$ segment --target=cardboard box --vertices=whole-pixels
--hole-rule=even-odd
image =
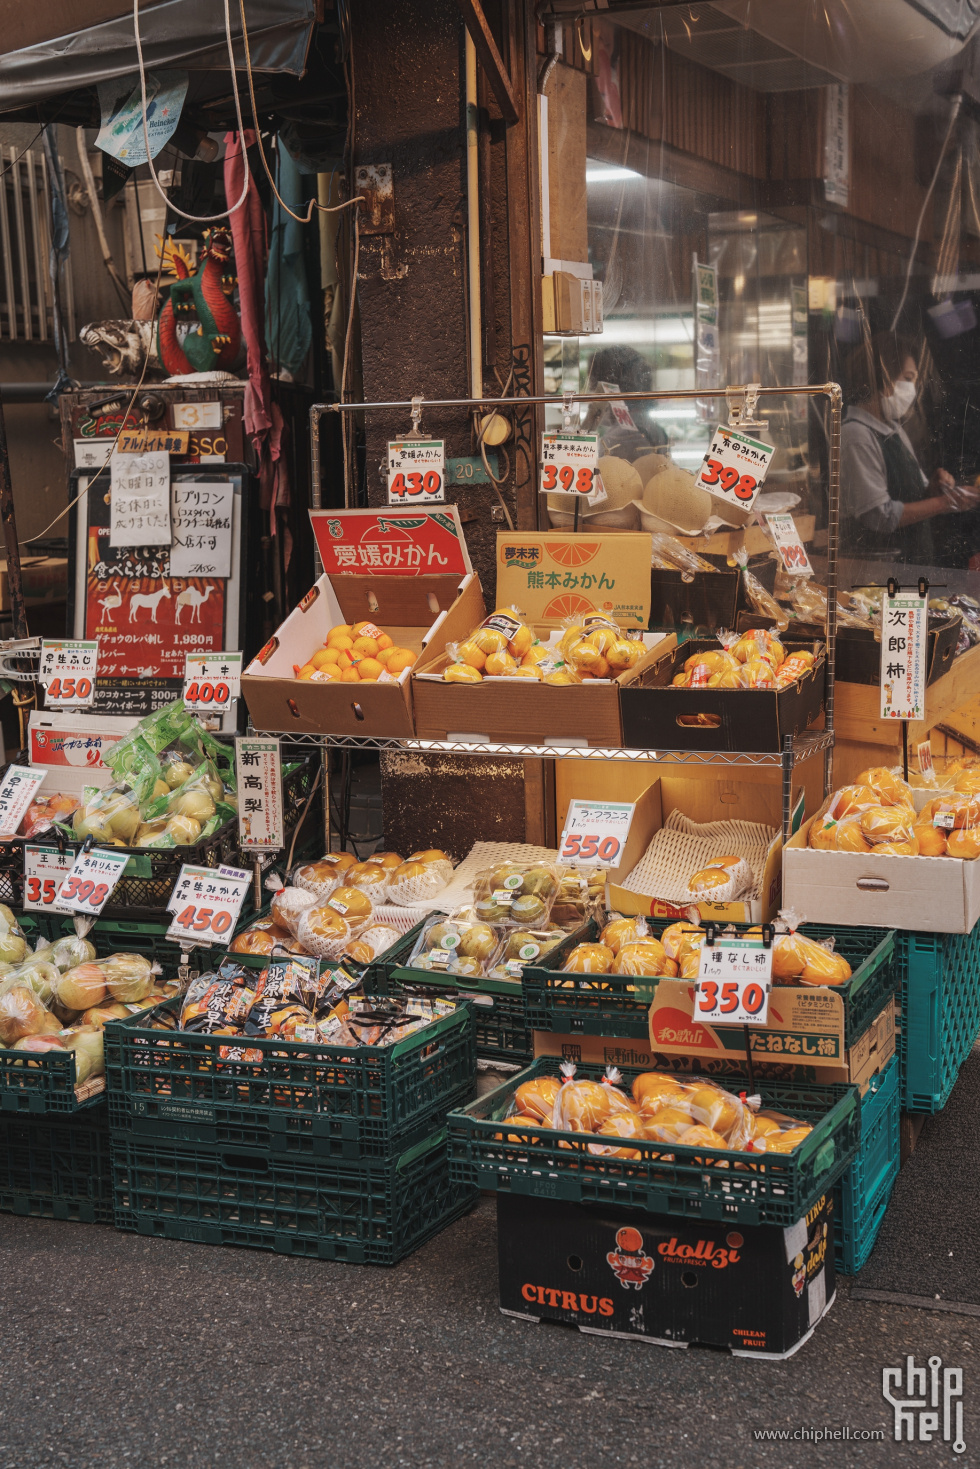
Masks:
[[[625,914],[642,914],[659,918],[688,918],[695,906],[702,921],[719,921],[743,924],[770,921],[781,905],[781,834],[774,838],[767,851],[760,897],[724,903],[710,902],[682,905],[665,901],[656,894],[642,894],[623,887],[622,882],[637,865],[665,819],[675,807],[687,814],[685,799],[691,787],[698,788],[703,782],[661,777],[653,781],[636,802],[632,824],[620,867],[610,872],[607,888],[607,904],[610,910]],[[772,825],[766,787],[746,784],[739,787],[736,802],[724,810],[724,817]],[[812,922],[817,917],[804,909]],[[691,819],[703,820],[700,812]]]
[[[66,558],[39,557],[23,559],[21,565],[21,580],[25,601],[28,605],[67,600],[68,562]],[[0,563],[0,611],[9,611],[11,606],[8,574],[6,562]]]
[[[447,643],[464,641],[488,614],[479,584],[474,579],[453,607],[427,634],[425,651],[412,672],[417,735],[438,740],[461,738],[475,743],[558,744],[570,746],[617,747],[621,745],[620,684],[625,674],[614,680],[595,680],[571,687],[551,687],[533,679],[491,678],[477,684],[444,683],[441,674],[449,661],[445,649]],[[674,641],[672,635],[646,634],[644,640],[649,652],[636,667],[643,668],[659,645]],[[531,623],[540,637],[547,640],[554,631],[542,624]]]
[[[677,538],[685,545],[703,555],[714,554],[733,556],[735,552],[743,548],[752,556],[771,553],[774,549],[774,545],[766,527],[748,524],[744,529],[722,530],[710,534],[690,537],[678,534]],[[794,519],[802,542],[807,544],[813,540],[815,532],[815,517],[811,515],[795,515]]]
[[[34,710],[30,715],[28,738],[29,764],[51,768],[41,792],[46,795],[56,792],[79,796],[85,787],[105,788],[113,782],[112,773],[102,760],[103,752],[135,727],[137,719],[130,717],[61,712],[42,712]]]
[[[607,615],[624,628],[649,628],[651,597],[651,535],[639,532],[578,532],[555,530],[548,532],[497,532],[497,607],[515,605],[536,628],[561,629],[567,620],[597,613]]]
[[[980,917],[980,861],[948,857],[906,857],[817,850],[807,846],[812,817],[786,844],[783,854],[783,903],[805,916],[805,921],[915,930],[934,933],[970,933]],[[930,792],[915,793],[927,801]]]
[[[735,628],[740,610],[749,606],[742,569],[736,565],[729,565],[726,556],[714,555],[708,558],[717,568],[714,573],[671,570],[652,567],[650,626],[685,626],[704,629]],[[770,556],[750,558],[748,568],[772,594],[778,567]]]
[[[623,675],[621,696],[624,742],[628,747],[720,751],[781,751],[785,737],[803,733],[822,714],[827,664],[821,650],[814,666],[792,684],[782,689],[689,689],[672,687],[672,678],[683,670],[686,659],[696,653],[720,648],[716,639],[691,639],[672,649],[665,649]],[[784,642],[787,652],[798,650],[813,652],[813,642]]]
[[[499,1303],[502,1312],[525,1320],[562,1322],[583,1331],[680,1348],[696,1343],[728,1349],[733,1355],[781,1359],[791,1356],[806,1341],[834,1301],[835,1279],[832,1194],[823,1195],[805,1218],[790,1226],[733,1226],[730,1222],[683,1218],[631,1209],[501,1194],[497,1198]]]
[[[328,733],[356,736],[410,736],[414,733],[411,670],[407,668],[394,682],[350,684],[296,680],[293,665],[302,665],[322,646],[331,626],[370,619],[396,642],[421,656],[425,639],[444,614],[474,596],[482,603],[478,580],[472,572],[462,579],[453,574],[398,576],[379,574],[323,575],[243,673],[242,690],[255,729],[293,733]]]

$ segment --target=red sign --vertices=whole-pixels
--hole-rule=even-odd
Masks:
[[[425,513],[409,508],[337,511],[311,511],[310,516],[324,570],[330,575],[391,575],[410,576],[467,573],[472,570],[456,507],[448,506],[441,510]]]

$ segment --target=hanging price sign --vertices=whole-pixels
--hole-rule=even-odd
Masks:
[[[59,902],[58,893],[65,879],[73,869],[75,860],[72,854],[59,852],[56,848],[34,845],[25,845],[24,854],[25,879],[24,896],[24,908],[31,911],[68,914],[72,910]]]
[[[915,720],[923,718],[927,677],[928,609],[926,597],[898,592],[895,596],[883,595],[881,611],[880,702],[880,718]]]
[[[242,652],[223,653],[187,653],[185,657],[183,700],[186,708],[192,713],[226,713],[239,695],[242,665]]]
[[[123,850],[114,850],[94,848],[87,852],[80,853],[58,891],[57,900],[67,910],[91,916],[100,913],[119,880],[129,859],[129,853]]]
[[[722,937],[710,946],[705,942],[700,951],[700,964],[695,1003],[696,1015],[713,1024],[766,1025],[772,980],[772,946],[766,947],[758,940]]]
[[[220,870],[183,865],[168,906],[173,916],[165,938],[188,948],[229,942],[231,938],[252,879],[244,870],[225,867]]]
[[[597,434],[578,434],[565,431],[542,434],[542,445],[540,493],[581,494],[591,506],[607,499],[607,494],[596,468],[599,455],[599,440]]]
[[[42,640],[39,679],[45,690],[45,707],[49,709],[67,707],[76,708],[89,707],[94,703],[98,656],[98,641],[58,641]]]
[[[773,540],[781,558],[784,569],[788,574],[800,576],[812,576],[813,570],[793,517],[789,512],[779,514],[768,514],[764,516]]]
[[[720,425],[715,431],[712,441],[699,470],[696,481],[698,487],[745,510],[751,509],[763,483],[776,448]]]
[[[581,866],[595,866],[614,867],[619,865],[628,836],[635,808],[634,804],[580,800],[573,800],[569,804],[559,849],[559,860]]]
[[[404,505],[438,503],[445,501],[445,445],[443,440],[406,439],[388,442],[387,487],[389,505]]]
[[[0,839],[10,838],[15,835],[32,800],[49,772],[47,768],[10,765],[0,785]]]

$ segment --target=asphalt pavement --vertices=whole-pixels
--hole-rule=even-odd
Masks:
[[[855,1299],[843,1280],[832,1310],[797,1354],[784,1362],[752,1361],[709,1349],[672,1350],[641,1342],[596,1338],[558,1325],[531,1325],[500,1315],[497,1306],[494,1200],[485,1196],[475,1210],[394,1269],[318,1262],[253,1251],[155,1240],[92,1226],[0,1216],[0,1469],[66,1465],[73,1469],[116,1469],[135,1464],[243,1469],[371,1469],[375,1466],[533,1465],[537,1469],[604,1469],[608,1466],[733,1469],[980,1463],[980,1383],[976,1369],[977,1317]],[[902,1365],[909,1354],[964,1369],[964,1455],[942,1442],[894,1443],[892,1411],[882,1398],[882,1367]],[[851,1439],[761,1442],[756,1430],[844,1429]],[[854,1433],[884,1431],[885,1441],[860,1442]]]

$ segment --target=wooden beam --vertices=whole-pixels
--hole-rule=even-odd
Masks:
[[[519,121],[520,113],[515,93],[483,11],[480,0],[456,0],[475,47],[478,59],[485,72],[506,124],[514,124]]]

